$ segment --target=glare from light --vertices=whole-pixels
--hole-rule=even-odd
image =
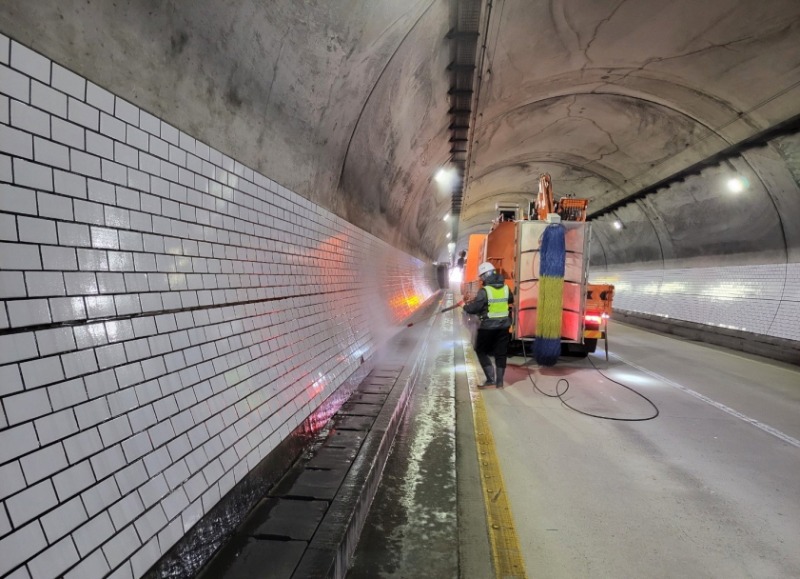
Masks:
[[[456,244],[454,243],[456,242],[452,242],[448,243],[448,252],[452,254],[454,252]]]
[[[462,268],[454,267],[450,268],[449,275],[449,281],[456,283],[461,283],[463,273],[461,269]]]
[[[447,222],[450,217],[450,213],[449,212],[444,216],[443,221]]]
[[[621,221],[617,220],[616,219],[613,223],[614,228],[618,230],[621,230],[623,227]]]
[[[745,187],[743,180],[739,177],[735,177],[727,180],[727,186],[730,191],[734,193],[739,193],[743,191]]]
[[[442,168],[437,171],[434,178],[437,183],[442,187],[448,188],[452,187],[455,183],[456,176],[456,172],[454,168],[446,169]]]

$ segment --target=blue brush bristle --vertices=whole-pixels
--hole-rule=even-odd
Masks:
[[[565,270],[565,230],[563,226],[559,224],[551,224],[545,230],[542,236],[540,252],[540,277],[549,276],[557,278],[563,278]]]
[[[554,366],[557,362],[561,353],[561,342],[560,338],[541,338],[537,337],[533,346],[535,360],[539,366]]]
[[[551,224],[545,230],[542,236],[540,251],[540,270],[539,299],[537,311],[537,319],[536,338],[534,344],[534,357],[540,366],[552,366],[556,364],[561,352],[561,330],[562,308],[563,280],[565,269],[565,228],[559,224]]]

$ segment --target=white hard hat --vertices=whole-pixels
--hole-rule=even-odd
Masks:
[[[479,265],[478,270],[479,276],[482,276],[495,270],[495,266],[489,262],[484,262]]]

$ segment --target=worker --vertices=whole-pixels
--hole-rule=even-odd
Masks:
[[[463,273],[463,270],[465,266],[466,261],[466,257],[467,251],[463,250],[459,253],[459,257],[457,261],[457,266]]]
[[[465,312],[478,315],[480,319],[475,345],[475,350],[486,377],[486,382],[480,387],[503,386],[510,335],[509,330],[511,326],[510,307],[513,302],[513,295],[505,283],[504,278],[490,262],[483,262],[478,267],[479,276],[483,285],[474,298],[463,306]],[[496,372],[492,365],[490,355],[494,357]]]

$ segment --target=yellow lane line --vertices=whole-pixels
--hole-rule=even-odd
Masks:
[[[491,549],[496,579],[527,579],[523,558],[503,480],[498,458],[482,395],[477,386],[479,377],[477,360],[472,349],[466,342],[464,348],[468,381],[470,390],[472,404],[479,465]]]

